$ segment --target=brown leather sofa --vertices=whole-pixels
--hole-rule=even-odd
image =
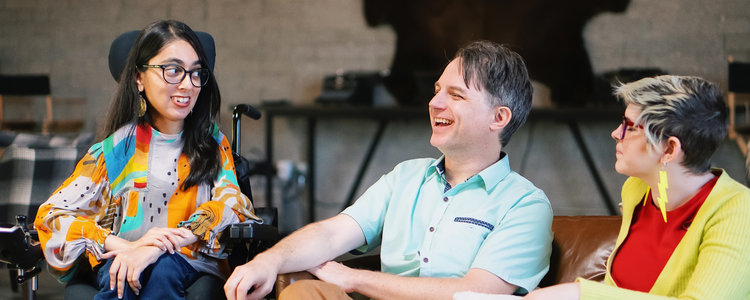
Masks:
[[[552,227],[554,237],[549,271],[540,283],[540,287],[544,287],[565,282],[572,282],[579,277],[596,281],[603,281],[606,270],[606,262],[615,245],[622,219],[620,216],[554,216]],[[343,261],[345,265],[356,268],[374,270],[380,270],[380,261],[378,255],[371,255]],[[282,274],[277,277],[276,286],[277,299],[280,292],[290,284],[297,280],[314,278],[309,272],[297,272],[288,274]]]

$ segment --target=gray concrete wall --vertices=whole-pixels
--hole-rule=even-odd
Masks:
[[[389,27],[367,28],[363,17],[361,1],[352,0],[258,0],[184,1],[0,0],[0,74],[50,74],[53,95],[87,98],[87,130],[95,130],[116,86],[107,69],[107,56],[110,43],[119,33],[140,28],[157,19],[176,19],[184,21],[196,30],[210,32],[216,40],[217,52],[216,74],[224,97],[221,128],[226,134],[230,132],[230,107],[238,103],[259,104],[262,100],[287,99],[296,104],[311,104],[320,93],[323,76],[338,70],[381,70],[389,67],[396,37]],[[739,60],[750,61],[750,0],[634,0],[625,14],[601,14],[588,24],[584,33],[595,73],[600,73],[625,67],[657,67],[674,74],[702,76],[726,87],[726,56],[733,55]],[[508,146],[512,166],[547,192],[557,214],[607,214],[599,195],[566,126],[552,122],[537,122],[532,132],[530,124],[522,127]],[[319,219],[338,213],[377,124],[366,121],[343,121],[331,120],[318,123],[317,194]],[[439,152],[429,145],[430,128],[427,120],[392,123],[387,129],[359,193],[399,162],[411,158],[440,156]],[[581,127],[611,196],[616,202],[624,177],[614,172],[614,144],[608,134],[617,126],[617,119],[611,123],[585,123]],[[276,158],[305,163],[305,121],[298,119],[276,119]],[[246,121],[243,125],[243,154],[250,159],[263,159],[263,123]],[[742,160],[735,147],[729,142],[717,158],[717,164],[728,169],[734,178],[744,178]],[[262,179],[255,179],[255,198],[263,198]],[[288,215],[298,215],[298,211],[287,208]]]

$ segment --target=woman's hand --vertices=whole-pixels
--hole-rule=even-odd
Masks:
[[[162,251],[166,251],[172,254],[177,251],[182,247],[187,245],[186,240],[194,234],[190,230],[183,228],[151,228],[146,234],[132,244],[130,248],[137,248],[147,246],[153,246],[158,248]]]
[[[580,284],[576,282],[574,283],[566,283],[552,286],[545,288],[533,290],[533,291],[525,296],[524,299],[537,300],[543,299],[568,300],[576,300],[580,299]]]
[[[148,246],[107,252],[101,257],[105,259],[114,258],[109,271],[110,279],[110,289],[117,289],[119,298],[123,297],[125,285],[125,280],[127,280],[131,288],[137,296],[141,287],[140,280],[140,276],[144,269],[155,262],[165,252],[156,247]]]

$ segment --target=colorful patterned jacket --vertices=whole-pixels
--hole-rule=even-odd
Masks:
[[[169,161],[169,170],[153,170],[157,164],[159,169],[164,169],[164,158],[152,159],[149,149],[155,147],[157,142],[168,143],[159,132],[146,125],[128,125],[120,129],[103,141],[92,146],[76,167],[74,172],[39,209],[35,222],[46,260],[60,280],[67,281],[77,268],[79,258],[86,258],[93,267],[101,262],[101,255],[105,252],[104,241],[110,233],[131,241],[137,240],[151,228],[188,226],[199,238],[199,242],[182,248],[180,252],[198,271],[205,271],[200,266],[213,265],[209,270],[215,270],[216,258],[225,258],[224,247],[219,241],[222,230],[230,224],[250,219],[259,220],[249,199],[240,192],[234,170],[234,163],[228,141],[215,125],[213,135],[219,146],[223,167],[212,185],[202,184],[183,190],[181,185],[172,182],[174,192],[168,197],[167,193],[160,193],[165,188],[150,186],[149,182],[155,176],[150,172],[163,171],[176,178],[177,183],[184,181],[190,171],[188,158],[182,151],[182,141],[176,144],[174,162]],[[159,202],[152,201],[162,195]],[[156,223],[153,216],[158,213]]]

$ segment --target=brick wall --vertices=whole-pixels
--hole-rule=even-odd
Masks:
[[[212,1],[202,0],[174,1],[0,0],[0,74],[22,74],[45,73],[50,75],[53,95],[86,97],[92,109],[88,124],[91,130],[99,114],[103,113],[115,87],[107,66],[107,56],[111,41],[122,32],[141,29],[156,19],[175,19],[183,21],[194,29],[211,33],[215,39],[217,48],[216,73],[226,104],[246,103],[257,104],[263,99],[289,99],[297,103],[311,103],[320,92],[323,75],[333,73],[339,68],[347,70],[379,70],[389,67],[395,36],[389,28],[367,28],[363,16],[360,1],[341,0],[292,1],[288,0],[232,0]]]
[[[727,80],[727,56],[732,55],[737,60],[750,62],[750,1],[744,0],[632,0],[625,14],[604,14],[597,17],[588,24],[584,34],[595,74],[622,68],[660,68],[671,74],[700,76],[726,87]]]
[[[141,28],[153,20],[165,18],[183,20],[195,29],[212,33],[216,40],[218,52],[216,73],[228,104],[247,102],[257,104],[263,99],[289,99],[296,103],[311,103],[319,93],[322,76],[340,68],[346,70],[379,70],[389,67],[395,40],[393,32],[388,27],[368,28],[364,22],[360,0],[233,0],[211,1],[204,0],[158,1],[0,0],[0,74],[50,73],[53,93],[60,96],[85,96],[91,105],[90,128],[111,97],[115,85],[108,75],[106,58],[110,41],[124,31]],[[726,57],[731,54],[738,60],[750,61],[750,3],[746,0],[633,0],[625,14],[603,14],[589,23],[584,33],[595,73],[600,73],[624,67],[658,67],[675,74],[696,75],[726,85]]]

